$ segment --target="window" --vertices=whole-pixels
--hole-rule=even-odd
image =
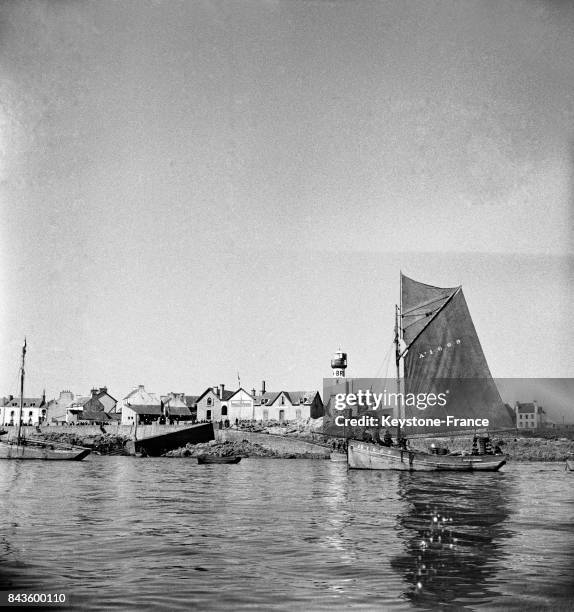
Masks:
[[[283,395],[281,398],[281,405],[284,405],[285,403],[285,398]]]
[[[207,406],[212,406],[213,401],[211,397],[208,397],[207,400]]]
[[[223,405],[221,408],[221,415],[223,416],[227,416],[228,414],[228,410],[226,405]]]

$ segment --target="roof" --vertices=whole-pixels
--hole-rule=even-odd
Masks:
[[[123,399],[124,404],[129,404],[136,403],[140,405],[151,405],[150,401],[159,404],[161,403],[159,398],[153,393],[146,391],[142,384],[136,388],[129,392]]]
[[[255,398],[255,405],[271,405],[280,394],[282,392],[265,392]]]
[[[74,401],[67,405],[71,408],[78,406],[83,406],[92,399],[91,395],[86,397],[77,397]]]
[[[23,407],[40,407],[45,403],[43,397],[35,398],[28,398],[24,397],[23,402]],[[11,399],[7,397],[3,397],[1,406],[13,406],[20,407],[20,397],[14,397]]]
[[[219,398],[219,397],[213,387],[209,387],[197,398],[196,402],[198,402],[210,392],[221,400],[226,401],[230,399],[232,395],[234,395],[235,391],[224,389],[223,393],[223,397]]]
[[[543,408],[533,403],[526,403],[516,402],[517,410],[519,414],[533,414],[537,413],[542,415],[544,412]]]
[[[292,404],[297,404],[301,403],[301,399],[303,399],[304,403],[311,403],[318,392],[317,389],[313,391],[289,391],[284,392],[289,398]]]
[[[174,406],[175,407],[167,406],[167,410],[166,411],[167,415],[172,416],[191,416],[190,408],[186,407]]]
[[[162,416],[162,409],[160,405],[136,405],[132,406],[125,406],[130,409],[139,415],[155,415]]]
[[[196,404],[199,397],[200,396],[190,396],[186,395],[185,397],[185,401],[188,408],[192,408]]]
[[[236,395],[241,392],[245,393],[248,397],[253,398],[253,396],[243,388],[239,388],[234,392],[232,394],[229,399],[230,399]]]
[[[300,405],[303,398],[303,404],[308,404],[312,402],[318,391],[314,390],[315,391],[289,391],[267,392],[257,397],[255,401],[255,405],[272,405],[278,398],[282,393],[288,398],[292,405]],[[263,399],[267,400],[264,404],[262,401]]]

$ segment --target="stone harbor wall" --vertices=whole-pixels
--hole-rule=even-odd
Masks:
[[[215,429],[215,439],[219,442],[240,442],[245,440],[252,444],[256,444],[265,448],[269,448],[283,454],[289,454],[330,457],[331,448],[321,445],[308,442],[291,437],[282,436],[238,430],[228,429]]]

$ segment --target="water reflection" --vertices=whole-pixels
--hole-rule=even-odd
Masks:
[[[402,573],[408,587],[402,596],[421,609],[467,609],[486,602],[497,595],[494,577],[503,565],[504,546],[513,533],[506,524],[516,494],[511,475],[505,474],[480,475],[400,473],[398,487],[400,498],[407,503],[407,510],[398,516],[396,527],[399,538],[403,541],[405,553],[391,559],[391,566]]]

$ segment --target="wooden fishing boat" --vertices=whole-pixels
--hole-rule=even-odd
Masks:
[[[394,421],[398,424],[395,445],[387,429],[387,445],[380,438],[381,419],[360,434],[354,430],[348,441],[348,466],[355,469],[425,471],[497,471],[508,461],[499,448],[493,449],[488,432],[510,430],[514,425],[493,380],[462,291],[462,287],[440,288],[415,281],[401,274],[400,306],[395,306],[395,352],[397,388]],[[452,454],[445,448],[439,449],[427,443],[430,439],[447,438],[455,435],[474,436],[472,451]],[[418,404],[418,397],[433,396],[435,402],[421,408]],[[408,403],[408,397],[416,399],[416,403]],[[436,402],[442,396],[444,403]]]
[[[241,456],[227,456],[219,457],[221,456],[202,455],[198,455],[197,460],[198,464],[238,464],[241,460]]]

